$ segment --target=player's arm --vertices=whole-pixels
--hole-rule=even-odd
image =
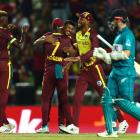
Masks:
[[[106,53],[108,52],[104,49],[100,47],[99,48],[95,48],[93,51],[93,56],[103,61],[107,64],[111,64],[112,62],[111,58],[110,53]]]
[[[129,50],[119,51],[113,51],[109,53],[106,53],[108,52],[104,49],[100,47],[99,48],[95,48],[93,52],[93,56],[94,56],[99,59],[103,60],[105,63],[109,64],[113,63],[112,62],[113,59],[115,61],[128,59],[128,58],[130,55],[130,51]]]
[[[33,45],[34,43],[34,46],[44,45],[44,43],[48,43],[55,44],[56,41],[59,41],[55,38],[54,38],[52,34],[46,34],[44,35],[38,39],[34,41]]]
[[[70,40],[69,45],[70,43],[69,47],[67,46],[63,48],[63,50],[67,55],[68,53],[67,57],[74,57],[78,56],[78,52],[77,48],[76,37],[74,33],[72,36],[69,36],[69,42]]]
[[[125,50],[123,51],[112,51],[110,54],[111,59],[116,61],[120,60],[124,60],[128,59],[130,55],[130,51],[129,50]]]
[[[133,41],[133,36],[132,36],[129,34],[128,33],[125,37],[125,39],[123,45],[123,50],[121,51],[112,51],[110,54],[112,60],[117,60],[115,61],[119,60],[123,60],[128,59],[131,54],[131,50],[130,52],[131,47],[133,47],[133,43],[132,45]]]
[[[73,47],[71,55],[70,54],[71,57],[64,58],[64,61],[73,62],[81,61],[79,60],[81,59],[78,52],[77,45],[75,42],[73,46],[72,44]],[[72,64],[72,63],[71,62],[71,64]]]
[[[69,43],[72,44],[70,46],[72,47],[69,47],[65,48],[67,47],[64,48],[65,52],[67,52],[67,50],[70,55],[66,58],[64,58],[64,61],[66,61],[70,63],[68,66],[69,68],[72,64],[72,62],[75,62],[80,61],[80,56],[79,56],[77,43],[73,41],[74,42]],[[69,58],[69,56],[70,56],[70,57]],[[69,65],[70,65],[70,66],[69,67]]]
[[[81,61],[87,61],[91,58],[93,53],[93,49],[90,50],[86,53],[80,56]]]
[[[23,48],[25,44],[25,39],[27,31],[28,33],[29,26],[24,25],[26,26],[24,26],[20,29],[18,28],[14,25],[10,24],[9,26],[8,24],[8,27],[12,34],[10,37],[9,43],[8,46],[8,50],[11,46],[15,46],[18,47]]]
[[[64,53],[66,53],[68,57],[70,57],[77,56],[78,52],[77,53],[77,48],[76,50],[74,45],[70,43],[69,46],[63,48]]]
[[[116,61],[120,60],[124,60],[128,59],[130,55],[130,51],[129,50],[119,51],[113,51],[109,53],[106,53],[108,52],[104,49],[100,47],[99,48],[95,48],[93,52],[93,56],[94,56],[99,59],[103,60],[105,63],[110,64],[112,63],[112,60]]]
[[[34,41],[33,45],[36,46],[43,45],[46,41],[46,36],[44,34],[43,36]]]
[[[90,50],[86,53],[82,55],[79,56],[79,55],[76,57],[65,58],[65,61],[71,61],[76,62],[81,60],[82,61],[88,61],[92,56],[93,58],[93,49],[95,45],[98,46],[98,39],[96,37],[96,33],[95,32],[91,32],[90,38],[91,42],[91,46]],[[76,49],[76,45],[75,43],[75,47]]]
[[[73,63],[74,62],[69,62],[64,66],[63,67],[62,71],[64,74],[64,71],[69,71],[70,68]]]
[[[80,55],[79,56],[78,51],[77,52],[78,55],[75,57],[71,57],[63,59],[66,61],[71,61],[76,62],[81,60],[82,61],[88,61],[92,56],[93,58],[93,49],[95,44],[93,43],[97,42],[96,38],[95,39],[96,35],[92,34],[90,37],[91,42],[91,46],[90,50],[86,53],[82,55]],[[74,44],[75,48],[77,48],[77,45],[76,43]],[[79,49],[76,49],[76,51],[77,50]],[[99,43],[95,43],[97,44]]]
[[[21,32],[21,36],[20,40],[17,41],[18,45],[20,45],[21,48],[24,48],[25,44],[26,37],[26,33],[27,33],[29,29],[29,25],[24,25],[23,27],[22,25]]]
[[[126,50],[122,52],[125,53],[126,56],[129,57],[131,53],[129,50]]]

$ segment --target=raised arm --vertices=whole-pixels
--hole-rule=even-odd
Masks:
[[[36,46],[43,45],[46,41],[46,36],[43,36],[34,41],[33,45]]]
[[[42,45],[47,42],[48,43],[55,44],[56,41],[59,41],[55,38],[54,38],[52,34],[47,34],[45,35],[44,35],[36,40],[35,40],[33,44],[36,46]]]
[[[17,27],[13,24],[9,24],[8,27],[8,28],[11,32],[12,33],[11,37],[9,41],[8,48],[12,47],[10,46],[14,46],[18,47],[23,48],[25,44],[25,39],[27,31],[28,33],[29,28],[30,27],[25,25],[24,27],[23,25],[21,29]]]

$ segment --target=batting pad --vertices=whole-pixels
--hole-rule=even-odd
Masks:
[[[112,134],[113,130],[112,125],[112,112],[111,114],[112,110],[111,112],[112,108],[112,100],[111,96],[106,96],[105,94],[102,98],[102,103],[104,116],[107,133],[110,134],[108,135]]]
[[[131,101],[124,99],[122,100],[117,100],[115,101],[116,105],[117,105],[125,112],[126,112],[135,118],[140,121],[140,105],[133,102],[129,102]]]

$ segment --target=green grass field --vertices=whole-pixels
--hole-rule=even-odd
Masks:
[[[113,139],[118,140],[140,140],[140,135],[136,134],[130,134],[120,135],[120,137],[118,138],[101,138],[96,136],[96,134],[82,134],[76,135],[56,134],[0,134],[0,140],[106,140],[104,139],[109,140],[115,140]]]

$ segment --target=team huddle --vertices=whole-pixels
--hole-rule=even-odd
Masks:
[[[68,20],[63,22],[60,18],[54,19],[52,23],[52,32],[48,32],[38,39],[34,41],[34,46],[44,46],[45,52],[45,57],[44,72],[42,84],[42,104],[41,108],[42,114],[42,127],[36,130],[36,133],[49,133],[49,125],[51,105],[55,88],[57,89],[59,102],[58,109],[58,119],[59,133],[79,134],[80,130],[79,127],[80,109],[86,90],[90,84],[98,93],[101,99],[105,121],[106,131],[96,134],[101,137],[118,137],[118,134],[122,133],[126,133],[127,129],[129,126],[127,122],[123,117],[120,111],[121,110],[140,120],[140,108],[134,101],[134,82],[136,74],[134,66],[135,52],[135,38],[132,32],[127,25],[129,21],[126,11],[120,9],[112,10],[112,15],[108,18],[108,26],[111,31],[118,30],[113,44],[113,48],[111,52],[108,52],[103,48],[96,46],[97,34],[92,26],[94,20],[92,15],[88,12],[84,12],[78,15],[78,30],[75,34],[76,29],[75,22]],[[0,11],[0,82],[4,84],[0,86],[0,133],[9,133],[13,131],[14,126],[8,122],[5,111],[8,98],[10,79],[11,72],[10,71],[10,48],[16,46],[23,46],[24,42],[24,34],[28,31],[27,27],[22,27],[21,38],[15,38],[13,34],[12,34],[15,27],[9,26],[7,20],[8,16],[6,11]],[[68,89],[68,83],[69,77],[68,72],[70,67],[73,63],[80,61],[80,73],[76,82],[75,89],[75,93],[73,99],[72,112],[67,93]],[[106,81],[104,71],[100,63],[100,60],[113,66],[106,84]],[[119,124],[117,127],[117,120]]]

